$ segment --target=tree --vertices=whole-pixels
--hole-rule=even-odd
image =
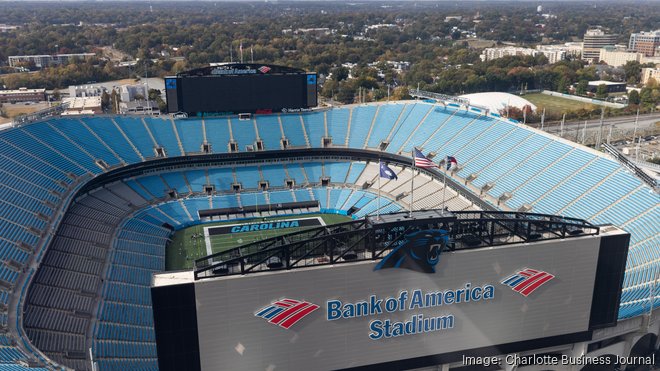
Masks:
[[[118,108],[120,100],[120,98],[119,94],[117,94],[116,90],[113,89],[111,94],[110,97],[110,102],[112,106],[111,109],[113,114],[114,113],[118,113]]]
[[[640,104],[640,95],[638,91],[636,90],[632,90],[629,94],[628,100],[630,105],[636,105]]]
[[[333,80],[338,81],[342,81],[348,78],[349,74],[349,72],[348,68],[344,67],[338,67],[332,70],[332,76]]]
[[[640,82],[641,64],[637,61],[628,61],[623,67],[627,83],[632,84],[636,84]]]
[[[110,103],[110,95],[108,94],[106,90],[104,90],[101,96],[102,109],[106,111],[109,107]]]
[[[345,84],[340,85],[340,88],[336,96],[337,100],[345,104],[349,104],[354,102],[355,98],[355,88],[349,84],[343,83]]]
[[[576,95],[586,95],[587,92],[588,82],[587,80],[580,80],[577,85],[576,88]]]
[[[605,84],[599,84],[596,91],[596,98],[601,99],[605,99],[608,95],[607,89],[607,85]]]
[[[568,88],[569,82],[565,76],[562,76],[559,80],[557,87],[557,91],[561,93],[566,93],[568,92]]]

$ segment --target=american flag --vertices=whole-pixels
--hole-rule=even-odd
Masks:
[[[287,329],[289,328],[306,316],[319,308],[319,306],[308,302],[295,300],[286,298],[283,298],[259,310],[255,315],[256,316],[264,319],[271,323]]]
[[[416,148],[413,148],[413,152],[414,166],[421,168],[431,168],[438,167],[438,165],[437,165],[430,160],[425,156],[424,157],[423,153]]]
[[[547,272],[526,268],[501,281],[501,283],[512,288],[515,291],[526,297],[538,288],[555,277],[555,276]]]

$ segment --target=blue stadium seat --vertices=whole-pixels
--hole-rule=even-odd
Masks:
[[[277,150],[281,149],[280,141],[282,137],[278,117],[273,115],[255,115],[257,129],[259,133],[259,137],[263,142],[265,150]]]

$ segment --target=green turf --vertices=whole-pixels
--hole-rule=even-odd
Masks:
[[[564,113],[571,111],[575,111],[583,108],[588,110],[592,110],[596,108],[596,106],[592,104],[544,94],[538,93],[524,94],[522,98],[526,99],[537,106],[537,112],[540,114],[546,107],[546,113],[551,115],[560,116]]]
[[[174,236],[171,243],[167,245],[166,254],[166,270],[179,270],[192,268],[195,259],[207,256],[206,245],[203,231],[204,227],[215,226],[226,224],[239,224],[261,222],[263,218],[256,218],[247,220],[222,222],[203,224],[191,227],[178,231]],[[215,236],[211,237],[211,244],[213,253],[224,251],[245,244],[264,239],[298,231],[306,227],[300,228],[291,228],[276,230],[267,230],[255,232],[250,232],[227,234]],[[267,221],[273,221],[291,219],[296,219],[314,217],[321,217],[326,225],[335,224],[352,220],[350,217],[332,214],[311,214],[309,215],[300,215],[276,217],[267,218]],[[190,238],[194,235],[198,235],[198,238]]]

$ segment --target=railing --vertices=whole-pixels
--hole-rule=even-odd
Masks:
[[[474,104],[470,104],[470,100],[467,98],[454,96],[432,92],[419,90],[420,89],[409,89],[409,93],[412,97],[416,97],[429,99],[438,100],[442,102],[450,102],[461,105],[464,105],[467,110],[472,110],[472,108],[476,108],[480,113],[488,115],[490,109],[487,107]]]
[[[62,103],[62,104],[37,111],[32,113],[19,116],[15,117],[12,122],[12,126],[20,126],[41,120],[45,118],[53,116],[58,115],[65,111],[68,106],[68,103]]]
[[[518,212],[470,211],[451,214],[447,216],[430,217],[424,212],[415,212],[410,219],[407,212],[390,214],[387,219],[396,221],[382,222],[369,218],[362,220],[309,229],[256,242],[195,260],[195,280],[221,276],[240,275],[263,272],[348,263],[381,259],[399,246],[403,245],[419,231],[437,238],[446,236],[447,243],[441,246],[443,250],[458,250],[577,237],[588,235],[598,235],[600,228],[583,220],[558,216]]]
[[[603,142],[602,147],[609,153],[618,161],[626,167],[644,182],[653,188],[658,193],[659,187],[658,182],[621,153],[613,146]]]

